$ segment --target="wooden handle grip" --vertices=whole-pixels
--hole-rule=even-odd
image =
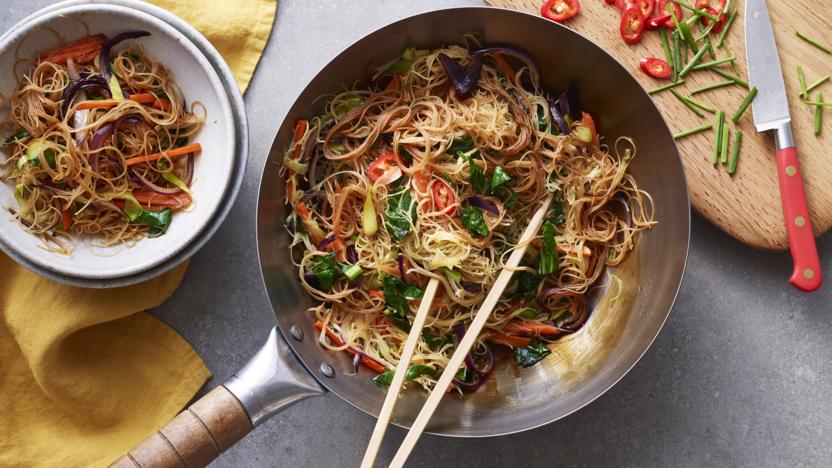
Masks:
[[[241,439],[252,430],[251,420],[241,404],[232,393],[222,386],[218,386],[173,419],[165,426],[142,442],[109,466],[119,468],[192,467],[201,467],[206,465]]]

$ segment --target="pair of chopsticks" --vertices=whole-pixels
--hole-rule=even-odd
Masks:
[[[460,342],[389,466],[398,468],[403,466],[437,407],[451,384],[453,379],[476,340],[525,253],[527,246],[540,228],[554,196],[550,194],[534,214],[518,243],[479,309],[466,333]],[[427,286],[402,352],[389,389],[361,465],[362,468],[372,468],[397,401],[400,389],[422,330],[426,318],[439,284],[438,279],[432,278]]]

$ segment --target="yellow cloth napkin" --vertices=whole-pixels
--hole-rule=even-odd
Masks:
[[[185,265],[146,283],[117,289],[99,290],[76,288],[52,282],[22,268],[0,252],[0,466],[105,466],[177,414],[211,375],[202,360],[176,332],[143,311],[159,305],[177,289],[186,269]],[[173,12],[199,29],[222,54],[234,73],[241,90],[246,88],[267,41],[275,17],[276,0],[153,0],[156,4]]]

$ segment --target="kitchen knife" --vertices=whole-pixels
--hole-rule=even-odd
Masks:
[[[758,132],[775,131],[780,191],[788,237],[794,268],[790,283],[802,291],[810,292],[818,289],[821,284],[822,276],[817,250],[791,126],[791,120],[784,80],[771,23],[765,0],[747,0],[745,14],[746,28],[745,32],[750,85],[758,88],[758,94],[752,104],[754,122]]]

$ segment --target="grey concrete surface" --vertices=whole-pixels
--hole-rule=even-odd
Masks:
[[[640,363],[616,386],[588,407],[554,424],[520,434],[500,438],[468,440],[423,436],[409,466],[831,466],[832,462],[832,285],[810,296],[798,293],[785,282],[791,266],[788,254],[755,251],[735,241],[695,215],[688,269],[678,300],[664,330]],[[224,381],[256,351],[274,322],[259,276],[254,240],[254,209],[262,165],[276,130],[291,103],[312,75],[340,50],[369,31],[404,16],[445,6],[479,4],[474,0],[349,1],[281,0],[274,31],[246,98],[251,128],[251,151],[245,183],[235,209],[213,240],[193,258],[184,282],[171,299],[154,313],[191,342],[215,374],[207,389]],[[270,420],[220,458],[214,467],[320,467],[357,466],[375,421],[333,395],[328,395],[298,404]],[[50,2],[42,0],[1,0],[0,29]],[[389,461],[405,432],[392,427],[379,458]],[[826,235],[818,242],[827,275],[832,276],[832,236]]]

